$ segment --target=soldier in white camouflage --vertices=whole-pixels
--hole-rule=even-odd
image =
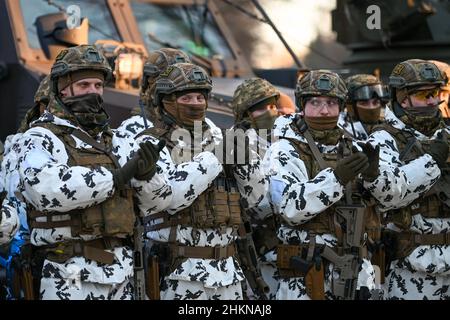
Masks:
[[[353,138],[363,141],[367,139],[374,125],[381,124],[381,114],[389,98],[389,95],[385,86],[375,76],[367,74],[357,74],[346,79],[346,85],[348,89],[348,95],[346,103],[346,112],[341,112],[338,121],[338,125],[350,134]]]
[[[337,125],[338,116],[344,105],[347,94],[347,89],[343,80],[335,73],[325,70],[312,70],[297,80],[296,92],[296,104],[303,113],[280,117],[275,121],[274,134],[278,140],[272,144],[266,154],[263,164],[269,179],[269,194],[271,203],[280,219],[280,225],[276,233],[282,244],[277,246],[277,264],[280,280],[276,296],[278,300],[341,299],[363,299],[372,298],[375,287],[375,273],[367,251],[367,239],[379,237],[380,222],[376,214],[367,210],[369,186],[375,185],[387,187],[387,182],[378,179],[383,167],[378,160],[378,149],[349,139]],[[350,259],[356,263],[352,269],[345,272],[341,260]],[[350,203],[359,208],[358,213],[343,209]],[[351,237],[354,246],[358,247],[359,255],[347,246],[348,242]],[[367,188],[361,188],[361,184],[366,184]]]
[[[248,177],[253,175],[253,171],[246,171],[247,165],[227,165],[222,155],[234,147],[223,141],[222,131],[205,117],[212,85],[209,75],[201,67],[187,63],[176,63],[162,72],[155,82],[154,103],[157,107],[157,120],[154,127],[143,131],[138,139],[155,143],[164,137],[167,141],[167,147],[161,152],[158,164],[172,189],[172,201],[164,211],[153,211],[148,220],[147,235],[150,240],[151,252],[155,252],[160,257],[161,299],[168,300],[243,299],[241,283],[245,278],[237,258],[234,244],[241,221],[241,203],[245,209],[252,208],[262,196],[260,189],[247,186]],[[227,155],[235,156],[231,151]]]
[[[157,147],[149,144],[137,145],[132,136],[112,131],[108,126],[109,117],[104,108],[102,97],[104,84],[111,75],[111,69],[106,59],[94,46],[84,45],[62,50],[51,69],[51,90],[47,107],[41,117],[32,123],[30,127],[12,147],[17,153],[18,164],[17,169],[20,179],[19,190],[27,204],[27,212],[30,230],[30,241],[33,246],[33,274],[40,287],[35,298],[44,299],[78,300],[89,299],[133,299],[133,256],[129,240],[134,231],[135,214],[133,203],[133,191],[140,190],[136,194],[142,214],[150,207],[164,208],[169,201],[157,195],[169,189],[164,177],[156,172]]]
[[[178,49],[166,48],[161,48],[151,52],[144,65],[142,81],[139,96],[140,107],[136,107],[131,111],[132,116],[121,123],[117,130],[125,132],[133,136],[136,136],[145,129],[145,126],[149,127],[153,127],[153,123],[156,119],[155,118],[156,106],[153,105],[153,95],[155,87],[155,82],[159,74],[164,71],[167,67],[176,63],[190,62],[189,57],[182,51]],[[143,117],[142,111],[145,115],[145,120]]]
[[[248,177],[247,185],[240,189],[241,193],[245,193],[249,187],[258,188],[267,195],[268,182],[264,172],[260,171],[259,176],[254,169],[261,168],[261,163],[265,153],[270,145],[272,128],[279,113],[278,108],[280,93],[272,84],[262,78],[251,78],[244,81],[236,88],[233,97],[232,104],[235,121],[234,128],[244,129],[249,141],[249,147],[258,152],[252,162],[256,164],[251,170],[254,174]],[[276,268],[275,250],[278,240],[276,236],[277,222],[274,213],[267,196],[259,200],[255,208],[245,211],[253,227],[252,234],[262,276],[270,291],[265,295],[270,299],[274,299],[278,285],[278,276]],[[259,292],[248,283],[246,295],[258,299],[258,294],[253,292],[252,289]]]
[[[439,108],[439,88],[445,84],[445,77],[434,64],[420,59],[411,59],[397,64],[390,75],[389,82],[391,94],[391,101],[385,112],[385,124],[375,127],[368,140],[373,146],[380,146],[380,158],[389,163],[391,168],[387,167],[382,180],[389,181],[390,190],[401,194],[399,198],[387,194],[377,199],[381,202],[380,211],[384,213],[386,227],[384,239],[386,249],[387,273],[385,290],[387,299],[430,300],[449,299],[449,233],[450,221],[448,173],[448,129],[443,121]]]

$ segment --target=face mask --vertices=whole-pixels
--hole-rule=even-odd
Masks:
[[[109,116],[106,112],[103,107],[103,100],[100,95],[95,93],[81,95],[68,97],[63,100],[65,106],[69,109],[83,129],[87,131],[92,135],[98,134],[108,124],[109,120]]]
[[[266,129],[271,130],[274,124],[274,123],[278,116],[278,111],[275,109],[270,109],[256,117],[251,117],[252,119],[253,124],[256,128],[257,129]]]
[[[358,113],[359,118],[361,122],[366,123],[376,123],[378,122],[380,118],[381,108],[376,108],[372,109],[362,108],[357,107]]]
[[[418,107],[404,108],[405,115],[400,118],[406,124],[412,127],[422,133],[428,136],[436,130],[440,124],[442,118],[439,109],[438,105],[434,105],[436,106]]]
[[[168,98],[163,99],[164,108],[170,115],[174,117],[177,123],[185,127],[190,128],[194,126],[194,121],[198,121],[203,122],[205,118],[206,114],[207,105],[206,101],[202,104],[185,104],[176,102],[176,100]]]
[[[329,130],[333,129],[337,126],[338,116],[328,117],[309,117],[305,116],[304,118],[309,128],[316,130]]]

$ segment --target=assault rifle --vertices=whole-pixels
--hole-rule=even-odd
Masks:
[[[268,286],[263,279],[258,260],[258,258],[253,239],[253,233],[250,220],[247,214],[241,204],[242,219],[243,221],[239,229],[238,234],[239,236],[236,242],[237,249],[241,263],[242,268],[249,285],[254,293],[262,300],[267,300],[267,295],[270,290]]]

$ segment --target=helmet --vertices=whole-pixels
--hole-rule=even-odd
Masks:
[[[237,87],[234,93],[232,104],[233,111],[235,118],[236,123],[241,120],[245,117],[246,112],[253,106],[267,99],[274,97],[277,99],[279,98],[280,94],[276,88],[267,81],[263,79],[254,77],[256,78],[247,79]]]
[[[73,47],[62,50],[58,55],[51,69],[50,76],[53,83],[56,84],[57,79],[69,74],[77,71],[88,70],[99,71],[103,73],[105,80],[109,79],[112,74],[111,68],[105,56],[93,45],[82,45]],[[56,91],[56,85],[54,85],[55,89]]]
[[[434,60],[430,60],[427,62],[430,62],[436,65],[443,75],[443,76],[447,78],[447,81],[445,85],[441,86],[442,91],[443,90],[450,91],[450,65],[444,62]]]
[[[155,80],[159,75],[163,71],[170,65],[177,63],[186,62],[190,63],[191,62],[187,54],[182,51],[177,49],[167,48],[161,48],[161,49],[150,52],[149,56],[144,65],[142,83],[140,93],[140,98],[147,103],[150,98],[150,91],[153,89]]]
[[[393,70],[389,78],[389,86],[392,98],[397,101],[397,92],[402,89],[407,89],[413,87],[432,85],[441,86],[445,84],[445,79],[443,75],[439,70],[435,64],[424,60],[416,59],[410,59],[397,64]]]
[[[42,79],[36,92],[34,96],[34,102],[37,104],[41,103],[46,104],[49,102],[49,98],[51,90],[51,86],[50,75],[47,75]]]
[[[345,101],[347,94],[347,89],[344,80],[337,74],[328,70],[312,70],[297,80],[297,84],[295,90],[296,105],[302,110],[305,98],[309,96],[325,96],[334,97],[340,99],[342,103]]]
[[[382,85],[381,81],[373,75],[367,74],[357,74],[347,78],[345,82],[348,90],[348,99],[352,101],[361,100],[369,100],[375,96],[383,100],[388,99],[388,91],[386,87]]]
[[[164,95],[169,95],[176,92],[180,92],[190,90],[197,90],[205,93],[205,96],[208,96],[212,89],[212,82],[206,71],[202,68],[196,65],[189,63],[177,63],[170,66],[157,77],[155,85],[153,105],[159,105]]]

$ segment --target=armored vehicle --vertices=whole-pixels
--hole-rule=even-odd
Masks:
[[[221,127],[229,127],[233,124],[232,114],[229,104],[234,90],[243,79],[254,75],[250,67],[218,9],[216,0],[207,1],[187,0],[0,0],[0,139],[4,140],[7,135],[15,132],[20,121],[33,102],[33,96],[41,79],[48,74],[58,52],[65,47],[86,43],[99,45],[108,57],[113,68],[115,78],[105,88],[104,99],[114,127],[129,115],[130,110],[138,105],[138,94],[143,62],[149,51],[164,47],[180,48],[189,54],[193,62],[207,69],[213,77],[213,91],[207,116]],[[280,89],[293,98],[293,90],[285,88]]]
[[[343,62],[344,66],[351,69],[353,73],[378,73],[385,77],[389,75],[393,68],[398,62],[413,58],[440,60],[450,63],[450,2],[442,0],[430,0],[426,1],[414,0],[389,1],[385,0],[337,0],[337,7],[332,13],[333,30],[337,33],[337,41],[343,44],[351,51],[351,55]]]

